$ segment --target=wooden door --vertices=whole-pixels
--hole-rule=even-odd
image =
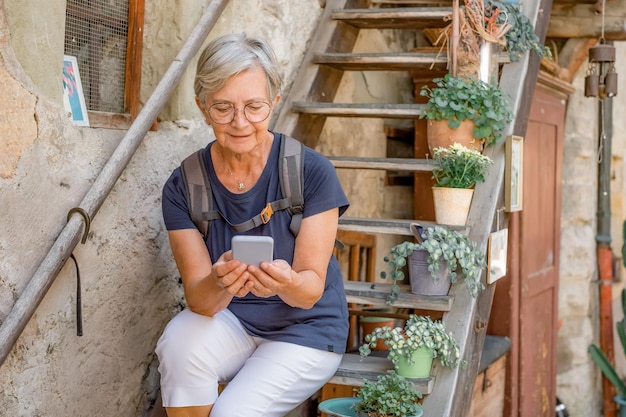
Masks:
[[[497,283],[488,333],[509,336],[512,341],[508,370],[504,415],[523,417],[553,417],[556,395],[556,349],[558,298],[561,193],[561,170],[563,147],[563,131],[565,116],[565,96],[537,85],[531,108],[528,125],[524,141],[523,188],[523,211],[511,214],[509,225],[509,263],[508,276]]]
[[[519,416],[554,416],[556,392],[556,343],[558,300],[559,258],[561,197],[561,169],[563,146],[562,142],[565,107],[560,98],[551,95],[542,89],[538,89],[534,96],[524,147],[524,197],[523,210],[520,214],[520,254],[519,258],[520,288],[520,412]]]

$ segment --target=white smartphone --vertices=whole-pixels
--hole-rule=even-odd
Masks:
[[[233,254],[233,258],[238,260],[246,264],[259,266],[261,262],[272,262],[273,258],[273,248],[274,242],[272,237],[268,236],[257,236],[237,235],[232,238],[231,243]]]

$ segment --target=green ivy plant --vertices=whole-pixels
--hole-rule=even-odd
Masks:
[[[358,413],[364,413],[369,417],[406,417],[415,416],[421,413],[422,407],[418,401],[422,398],[421,392],[416,389],[413,383],[400,376],[393,370],[388,370],[386,374],[378,376],[377,380],[373,381],[365,379],[364,384],[360,389],[357,395],[361,400],[354,409]]]
[[[528,17],[522,13],[520,5],[512,2],[493,0],[464,0],[464,15],[471,24],[473,30],[469,32],[489,42],[496,43],[505,47],[512,62],[518,62],[525,52],[529,50],[536,52],[540,58],[551,56],[550,49],[540,44],[540,38],[536,35],[534,26]]]
[[[509,29],[505,35],[507,51],[512,62],[516,62],[520,60],[523,55],[527,50],[534,51],[540,58],[551,57],[551,53],[549,48],[541,44],[539,38],[535,32],[534,26],[526,15],[522,13],[519,4],[504,2],[493,0],[485,0],[485,3],[493,10],[497,9],[501,11],[497,16],[498,23],[510,25]]]
[[[429,317],[411,314],[405,323],[404,327],[397,327],[393,328],[386,326],[376,328],[364,338],[365,343],[358,348],[362,358],[371,354],[371,349],[382,339],[388,348],[388,358],[396,367],[402,358],[412,364],[412,354],[419,348],[426,347],[432,352],[434,357],[444,366],[452,368],[456,367],[460,361],[460,350],[457,341],[452,333],[446,332],[445,324],[439,320],[433,320]]]
[[[503,92],[496,86],[482,81],[473,77],[455,77],[448,73],[442,78],[437,78],[432,81],[437,85],[433,89],[427,85],[421,86],[420,95],[429,98],[419,117],[429,120],[446,120],[449,127],[454,129],[459,127],[461,122],[467,120],[473,121],[475,125],[473,131],[474,138],[483,141],[488,145],[494,144],[503,138],[506,126],[514,119],[511,107]]]
[[[476,183],[484,182],[487,171],[489,167],[493,162],[490,158],[476,150],[468,148],[460,144],[456,143],[447,148],[441,147],[433,149],[434,156],[433,157],[434,167],[432,172],[436,187],[441,187],[467,189],[473,188]]]
[[[415,250],[426,250],[428,254],[427,263],[432,278],[435,283],[438,279],[437,273],[441,266],[442,262],[446,262],[448,267],[448,277],[452,283],[456,283],[460,273],[464,279],[468,293],[474,298],[478,296],[479,292],[485,288],[481,280],[481,271],[486,268],[485,254],[478,249],[476,244],[462,233],[439,226],[430,226],[420,231],[421,243],[407,241],[403,242],[391,248],[388,256],[383,257],[390,270],[389,277],[393,282],[391,292],[387,299],[387,304],[392,304],[398,297],[400,289],[397,283],[404,280],[405,276],[403,270],[407,263],[407,259]],[[380,275],[382,279],[387,279],[387,274],[384,270]]]

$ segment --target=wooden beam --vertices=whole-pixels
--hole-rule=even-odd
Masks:
[[[598,39],[596,38],[579,38],[575,39],[573,38],[567,40],[558,55],[558,63],[559,67],[563,68],[567,74],[567,81],[572,82],[574,77],[578,70],[585,62],[587,58],[589,48],[597,43]]]
[[[602,15],[595,5],[591,4],[555,4],[552,8],[550,20],[547,35],[548,38],[600,38],[602,31]],[[626,40],[626,0],[620,0],[618,1],[608,2],[605,6],[604,29],[604,35],[606,40]]]

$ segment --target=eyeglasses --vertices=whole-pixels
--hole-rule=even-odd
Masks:
[[[215,103],[208,108],[208,114],[212,121],[217,124],[229,124],[234,120],[237,109],[232,103]],[[257,123],[266,120],[269,116],[271,109],[270,104],[266,102],[253,102],[244,106],[243,113],[246,119],[251,123]]]

